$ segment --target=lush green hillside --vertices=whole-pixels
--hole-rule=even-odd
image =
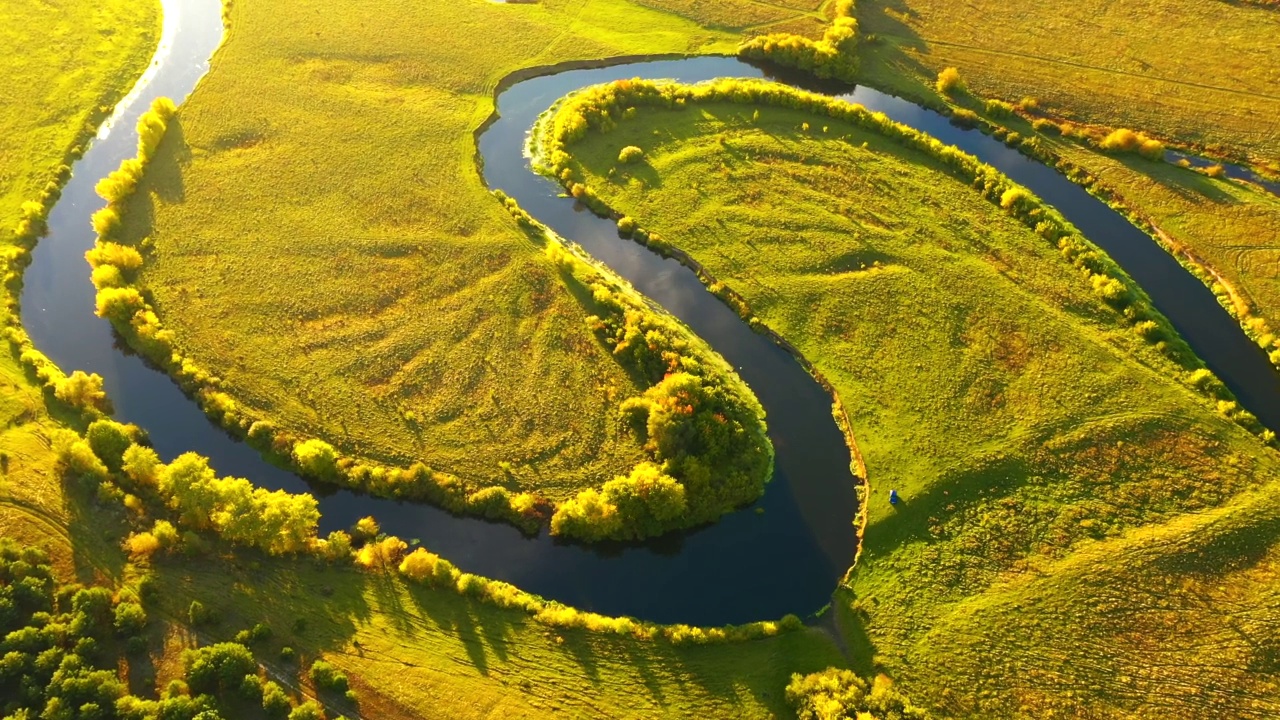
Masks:
[[[848,412],[871,479],[863,553],[843,597],[845,627],[861,661],[887,669],[914,698],[950,715],[993,717],[1164,716],[1171,711],[1235,717],[1243,697],[1264,716],[1274,699],[1275,670],[1257,646],[1276,613],[1244,604],[1267,597],[1277,515],[1255,490],[1279,479],[1276,454],[1219,412],[1230,409],[1192,387],[1209,382],[1169,333],[1124,317],[1115,296],[1063,252],[1015,218],[1025,198],[997,192],[990,201],[932,155],[831,117],[774,106],[698,101],[692,95],[683,110],[639,106],[634,118],[570,144],[573,179],[665,243],[685,251],[748,304],[751,313],[798,347],[833,383]],[[1156,667],[1185,666],[1184,678],[1216,672],[1221,680],[1196,695],[1169,685]],[[1147,636],[1173,641],[1175,610],[1194,607],[1186,617],[1198,637],[1220,642],[1210,654],[1190,640],[1162,646]],[[1241,579],[1241,586],[1202,593],[1227,574]],[[643,160],[624,164],[618,156],[627,145],[643,149]],[[1246,612],[1247,628],[1224,615]],[[1215,672],[1225,656],[1236,670]]]

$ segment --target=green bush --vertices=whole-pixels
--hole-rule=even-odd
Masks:
[[[268,718],[284,719],[288,716],[292,708],[292,704],[289,697],[281,687],[273,681],[269,680],[263,683],[262,692],[262,707],[265,714]]]
[[[114,610],[114,627],[119,634],[126,637],[135,636],[142,632],[147,621],[147,615],[141,605],[135,602],[120,602]]]
[[[330,444],[318,439],[309,439],[298,443],[294,448],[293,456],[300,470],[311,477],[324,480],[333,480],[338,474],[336,450]]]
[[[987,114],[993,117],[1000,118],[1008,118],[1014,115],[1015,108],[1013,104],[996,99],[987,99],[984,105]]]
[[[323,660],[316,660],[312,665],[309,672],[310,677],[317,687],[327,690],[338,692],[345,692],[349,687],[347,677],[327,662]]]
[[[806,675],[794,674],[785,690],[785,697],[794,709],[799,720],[836,720],[840,718],[857,718],[871,720],[924,720],[929,717],[925,711],[912,705],[882,676],[869,688],[868,683],[850,670],[828,668],[823,671]]]
[[[223,642],[193,650],[186,651],[183,655],[186,681],[194,693],[218,693],[236,689],[242,682],[245,675],[257,672],[257,664],[248,648],[238,643]]]
[[[856,80],[858,68],[857,48],[858,38],[858,24],[853,15],[853,0],[837,0],[834,19],[820,40],[815,41],[807,37],[788,33],[777,33],[758,36],[747,41],[739,47],[739,56],[749,59],[763,60],[809,72],[822,79],[834,79],[852,83]]]
[[[288,715],[288,720],[325,720],[324,714],[321,708],[316,702],[309,700],[295,707]]]
[[[631,164],[641,160],[644,156],[644,151],[640,147],[634,146],[625,146],[620,152],[618,158],[618,162],[622,164]]]
[[[134,442],[138,434],[138,428],[121,424],[108,419],[102,419],[91,423],[86,431],[85,438],[95,455],[113,472],[120,472],[123,466],[123,455]]]

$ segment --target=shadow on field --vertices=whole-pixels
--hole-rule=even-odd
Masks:
[[[1198,172],[1163,162],[1154,162],[1135,156],[1122,156],[1117,159],[1129,169],[1146,177],[1164,186],[1178,195],[1192,202],[1205,198],[1217,204],[1239,204],[1238,200],[1224,191],[1217,182]]]
[[[180,116],[174,116],[170,121],[160,146],[151,161],[144,176],[154,181],[146,187],[167,203],[180,203],[185,201],[185,186],[183,180],[183,168],[189,164],[192,158],[191,149],[187,142]]]

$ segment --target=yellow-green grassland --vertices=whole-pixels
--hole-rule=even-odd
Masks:
[[[591,130],[569,146],[565,169],[601,201],[702,264],[713,279],[744,300],[751,314],[799,348],[832,383],[850,415],[869,476],[868,519],[860,558],[838,600],[856,662],[890,672],[915,701],[959,717],[1150,717],[1203,712],[1207,702],[1263,716],[1277,711],[1274,651],[1251,642],[1276,626],[1274,591],[1277,518],[1273,496],[1280,474],[1275,452],[1221,414],[1222,404],[1193,387],[1205,377],[1194,358],[1163,353],[1180,341],[1122,314],[1104,286],[1016,217],[1025,198],[1005,190],[985,199],[968,176],[931,155],[835,116],[784,107],[788,97],[737,104],[706,88],[690,91],[683,110],[649,105],[618,89],[618,106],[635,105],[639,112],[606,134]],[[590,91],[561,108],[562,115],[593,104]],[[619,152],[629,145],[643,149],[644,160],[622,163]]]
[[[904,2],[863,1],[856,5],[862,34],[860,82],[930,105],[946,104],[983,113],[984,99],[996,98],[1019,107],[1020,117],[1003,114],[990,120],[1039,141],[1088,174],[1132,215],[1154,224],[1153,234],[1210,282],[1268,352],[1280,352],[1274,341],[1280,322],[1280,200],[1254,185],[1142,159],[1135,154],[1109,155],[1081,138],[1102,137],[1115,128],[1127,128],[1198,153],[1254,165],[1271,174],[1280,173],[1280,68],[1274,60],[1275,38],[1280,35],[1280,16],[1273,5],[1212,0],[1173,0],[1073,9],[1071,13],[1035,12],[997,4],[966,7],[979,22],[956,22],[956,9],[931,0]],[[933,82],[939,71],[957,67],[964,87],[958,92],[940,93]]]
[[[73,160],[148,63],[160,33],[159,3],[122,0],[45,2],[18,0],[0,6],[0,42],[9,49],[0,65],[0,243],[7,259],[25,256],[35,232],[17,227],[38,229],[67,174],[63,167]],[[0,437],[0,525],[3,535],[56,546],[61,570],[93,573],[107,570],[86,559],[74,566],[71,560],[70,532],[89,534],[87,548],[101,542],[86,527],[72,523],[61,490],[48,438],[59,422],[50,415],[40,389],[9,352],[0,354],[0,407],[5,419]],[[6,277],[2,307],[4,325],[12,323],[20,280]],[[60,420],[74,417],[61,411]]]

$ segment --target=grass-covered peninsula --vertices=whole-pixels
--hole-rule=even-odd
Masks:
[[[638,52],[732,49],[731,37],[673,16],[617,2],[593,2],[588,9],[554,3],[523,5],[474,2],[429,9],[377,2],[345,20],[244,1],[231,6],[228,37],[206,78],[172,123],[133,196],[113,200],[123,221],[110,238],[138,248],[145,262],[132,284],[141,290],[168,340],[158,353],[224,424],[314,477],[497,517],[528,517],[544,506],[599,503],[581,492],[608,493],[607,483],[695,485],[682,524],[704,521],[755,496],[769,473],[767,458],[739,471],[714,456],[720,440],[672,444],[652,437],[637,409],[682,395],[709,416],[754,400],[740,382],[727,400],[662,377],[682,370],[679,355],[701,368],[717,366],[703,346],[681,338],[637,343],[660,322],[574,287],[485,188],[478,174],[470,131],[492,110],[496,82],[518,67]],[[643,536],[672,525],[671,518],[645,521],[650,529],[613,528],[593,534],[615,537]],[[487,35],[464,51],[448,40],[498,23],[516,30]],[[740,444],[765,443],[761,431],[737,424]],[[578,536],[592,536],[569,522],[552,526]],[[677,513],[686,502],[661,489]],[[676,322],[658,334],[687,334]],[[302,24],[275,22],[282,11]],[[653,356],[647,361],[626,348],[642,348]],[[535,38],[562,37],[548,48]],[[628,32],[614,30],[625,12]],[[372,17],[377,31],[358,27]],[[132,311],[117,319],[128,328]]]
[[[1068,228],[1055,240],[1031,229],[1054,213],[1028,219],[1025,190],[996,190],[958,169],[941,146],[910,147],[867,113],[824,112],[824,99],[751,82],[691,88],[619,83],[569,99],[543,130],[567,143],[547,161],[578,196],[624,215],[619,227],[686,252],[747,312],[791,342],[830,379],[849,413],[867,468],[870,488],[863,551],[839,597],[845,629],[860,662],[891,670],[913,697],[951,715],[1113,716],[1154,697],[1190,712],[1200,701],[1162,686],[1160,677],[1133,675],[1141,668],[1172,662],[1192,677],[1212,672],[1227,657],[1236,668],[1217,701],[1267,704],[1267,655],[1212,615],[1236,604],[1215,594],[1185,616],[1198,634],[1221,643],[1211,657],[1179,642],[1167,650],[1132,630],[1131,620],[1164,639],[1171,630],[1156,619],[1192,601],[1211,574],[1246,573],[1236,592],[1258,600],[1266,598],[1267,557],[1274,555],[1274,510],[1264,498],[1278,477],[1275,453],[1226,416],[1229,401],[1200,392],[1212,380],[1158,317],[1134,320],[1142,295],[1114,268],[1111,281],[1099,279],[1097,259],[1081,265]],[[1103,646],[1116,664],[1108,674],[1091,664]],[[1249,622],[1276,621],[1258,606]]]

